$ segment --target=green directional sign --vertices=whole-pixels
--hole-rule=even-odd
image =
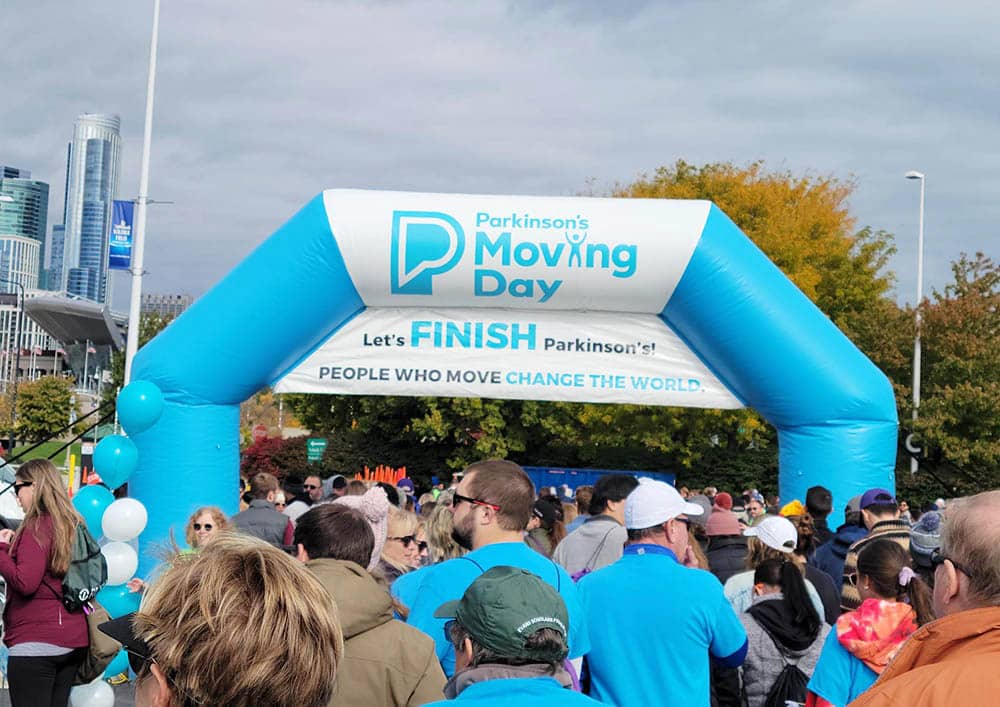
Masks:
[[[328,445],[328,440],[324,438],[311,438],[307,440],[307,462],[312,463],[321,460],[324,452]]]

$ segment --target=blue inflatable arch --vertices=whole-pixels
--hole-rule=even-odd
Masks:
[[[130,482],[130,493],[145,503],[150,521],[140,540],[140,572],[149,572],[157,558],[147,547],[164,543],[171,532],[180,539],[187,516],[199,505],[217,504],[228,514],[238,510],[239,404],[263,387],[274,384],[366,306],[347,268],[327,211],[330,202],[320,194],[136,355],[132,379],[154,382],[165,395],[164,415],[152,428],[134,436],[141,462]],[[659,316],[744,404],[759,411],[777,430],[779,442],[779,492],[782,500],[803,499],[808,486],[821,483],[833,491],[836,517],[850,497],[876,486],[892,489],[898,422],[891,383],[767,258],[719,209],[712,205],[684,272]]]

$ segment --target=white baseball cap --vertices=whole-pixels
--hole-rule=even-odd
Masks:
[[[757,525],[744,530],[742,535],[756,537],[767,546],[784,553],[791,553],[796,549],[798,538],[796,528],[787,518],[779,516],[768,516]]]
[[[643,529],[653,527],[684,514],[691,516],[703,515],[704,510],[700,505],[686,502],[672,485],[646,477],[640,477],[638,486],[626,497],[625,514],[625,525],[627,529]]]

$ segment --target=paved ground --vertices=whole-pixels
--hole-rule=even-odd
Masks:
[[[134,702],[133,698],[134,686],[131,682],[114,688],[116,698],[115,701],[115,707],[134,707]],[[5,688],[0,691],[0,707],[10,707],[10,702],[8,692]]]

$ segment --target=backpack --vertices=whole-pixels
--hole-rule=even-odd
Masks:
[[[790,702],[794,704],[805,704],[807,697],[807,690],[808,678],[797,665],[786,662],[782,671],[778,674],[763,703],[763,707],[785,707]]]
[[[108,578],[107,564],[100,547],[83,523],[77,524],[69,568],[62,582],[62,600],[68,611],[78,611],[91,600],[95,598],[99,590],[106,584]]]

